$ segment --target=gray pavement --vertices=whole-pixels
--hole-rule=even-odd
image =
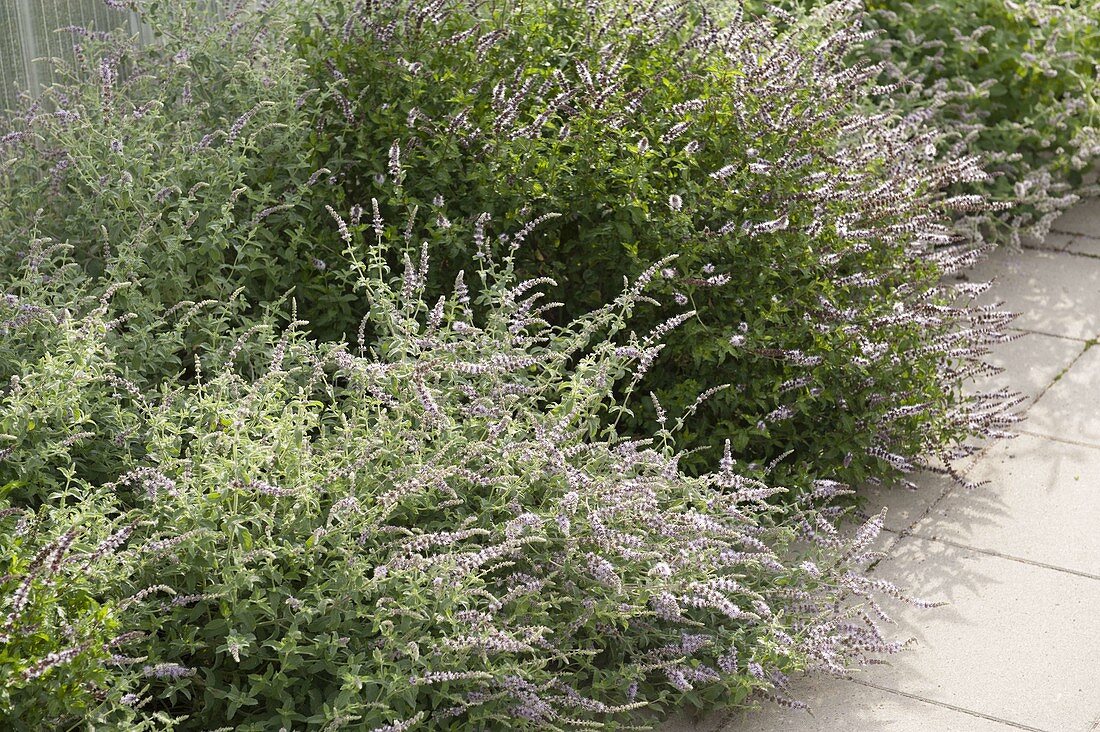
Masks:
[[[1021,315],[1013,324],[1022,337],[998,347],[991,359],[1006,371],[991,380],[1025,395],[1018,438],[993,443],[960,467],[969,480],[988,482],[969,490],[934,476],[923,477],[920,490],[895,489],[869,492],[871,510],[887,505],[886,535],[889,556],[874,571],[924,599],[948,601],[948,605],[927,611],[892,604],[895,637],[916,639],[915,644],[883,665],[855,672],[851,679],[806,678],[793,681],[794,695],[812,706],[810,713],[771,706],[670,723],[664,732],[1052,732],[1100,732],[1100,344],[1100,199],[1079,204],[1055,223],[1055,229],[1043,244],[1020,252],[998,251],[969,274],[971,279],[996,279],[989,297]]]

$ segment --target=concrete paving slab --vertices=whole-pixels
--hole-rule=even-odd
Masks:
[[[1100,347],[1092,347],[1085,351],[1066,373],[1053,383],[1036,403],[1028,409],[1026,418],[1019,426],[1020,430],[1059,439],[1100,446]]]
[[[914,636],[917,645],[891,659],[891,665],[868,670],[865,677],[876,685],[1029,728],[1055,732],[1085,731],[1100,712],[1100,674],[1096,672],[1100,649],[1100,581],[912,536],[899,541],[891,559],[879,565],[876,575],[895,582],[912,594],[927,599],[950,601],[951,605],[931,610],[892,606],[898,634]]]
[[[967,385],[966,392],[971,393],[1007,388],[1022,395],[1026,399],[1017,409],[1023,409],[1033,402],[1052,381],[1068,367],[1083,351],[1085,347],[1081,341],[1029,332],[1019,332],[1019,337],[1013,341],[993,345],[986,361],[1005,370],[1001,373],[976,380]]]
[[[968,473],[968,479],[989,482],[977,488],[952,490],[913,527],[913,533],[920,537],[938,539],[1089,575],[1100,582],[1100,478],[1100,449],[1067,444],[1027,435],[992,445]]]
[[[884,506],[888,510],[883,527],[893,532],[904,532],[918,522],[938,500],[955,485],[954,480],[947,476],[931,473],[923,473],[911,478],[917,485],[917,489],[911,489],[903,486],[883,487],[867,487],[860,489],[859,494],[865,497],[866,503],[857,510],[856,516],[865,519],[880,512]]]
[[[1081,339],[1090,339],[1100,334],[1100,260],[1059,253],[1030,250],[1011,252],[1003,248],[995,251],[965,276],[972,281],[995,280],[996,285],[979,300],[984,304],[1004,300],[1005,308],[1020,315],[1011,325],[1016,328]]]
[[[1100,236],[1100,198],[1091,198],[1079,202],[1054,221],[1052,228],[1054,232],[1090,234],[1094,236]]]
[[[826,678],[795,680],[792,685],[795,696],[810,706],[810,711],[790,710],[772,704],[757,711],[737,712],[715,716],[694,726],[670,727],[666,732],[960,732],[1018,732],[1018,728],[1003,723],[888,691],[845,680]]]

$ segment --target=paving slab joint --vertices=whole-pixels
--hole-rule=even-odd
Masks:
[[[1075,241],[1072,239],[1067,243],[1058,248],[1041,244],[1034,245],[1030,244],[1021,244],[1020,250],[1055,253],[1062,253],[1066,251],[1065,247],[1070,245]]]
[[[890,558],[892,552],[905,537],[914,536],[913,529],[927,517],[931,515],[932,511],[954,491],[963,486],[958,480],[954,480],[944,487],[936,498],[920,512],[916,514],[909,523],[899,528],[882,527],[882,532],[894,535],[894,539],[890,541],[883,551],[884,556],[872,562],[867,568],[867,572],[873,572],[884,561]],[[992,438],[986,440],[977,451],[967,458],[964,466],[958,472],[959,478],[965,478],[966,474],[978,464],[984,455],[1004,438]]]
[[[911,535],[914,527],[930,514],[934,507],[943,501],[949,493],[959,486],[956,482],[952,482],[942,489],[939,496],[912,519],[908,524],[899,528],[882,527],[881,532],[894,535],[893,540],[889,542],[882,552],[883,556],[873,561],[867,568],[867,572],[873,572],[884,561],[890,558],[892,551],[902,540]],[[987,446],[983,446],[982,450],[977,453],[978,458],[984,452]]]
[[[998,551],[974,547],[963,543],[941,538],[931,535],[910,531],[909,535],[921,540],[937,543],[976,553],[1033,566],[1049,570],[1073,575],[1092,580],[1100,581],[1100,575],[1073,569],[1003,553]]]
[[[1052,227],[1051,232],[1054,233],[1066,236],[1070,236],[1083,238],[1095,241],[1100,241],[1100,236],[1079,231],[1075,231]]]
[[[1054,253],[1064,254],[1075,257],[1096,260],[1100,260],[1100,254],[1091,252],[1086,252],[1067,250],[1062,250]]]
[[[1026,413],[1031,406],[1038,402],[1047,391],[1070,371],[1073,367],[1091,348],[1097,344],[1097,339],[1093,338],[1084,341],[1084,347],[1070,363],[1066,366],[1045,386],[1040,391],[1036,396],[1022,411]]]
[[[1051,732],[1046,730],[1010,720],[990,715],[963,707],[929,698],[916,694],[906,692],[859,679],[851,679],[853,683],[911,699],[943,708],[1003,725],[1010,728],[1032,732]]]
[[[1009,330],[1017,331],[1022,333],[1038,335],[1074,341],[1082,343],[1086,343],[1089,339],[1076,337],[1058,333],[1031,328],[1012,326]]]
[[[1100,449],[1100,444],[1045,434],[1036,432],[1021,428],[1017,428],[1016,432],[1021,435],[1026,435],[1055,442],[1087,448],[1094,449]]]

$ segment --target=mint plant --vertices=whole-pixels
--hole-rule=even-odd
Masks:
[[[735,455],[747,462],[789,456],[775,468],[781,481],[806,488],[818,477],[849,482],[897,478],[928,453],[945,452],[969,433],[996,434],[1003,424],[993,411],[983,416],[959,403],[956,375],[974,367],[985,341],[999,339],[1003,318],[968,310],[966,293],[942,285],[943,277],[976,257],[976,242],[951,231],[952,214],[983,212],[994,206],[976,195],[950,195],[954,188],[989,179],[975,157],[937,151],[938,135],[916,121],[867,112],[868,105],[896,91],[875,85],[882,69],[857,51],[866,39],[849,4],[835,5],[814,21],[794,22],[783,14],[713,16],[706,5],[612,3],[599,6],[553,3],[416,5],[324,2],[300,51],[329,90],[324,123],[348,201],[367,201],[394,182],[390,150],[401,160],[396,199],[431,211],[445,224],[470,233],[484,211],[509,226],[549,210],[563,214],[547,224],[539,244],[521,249],[515,265],[523,277],[554,277],[566,316],[595,307],[629,277],[671,252],[680,257],[658,281],[662,296],[696,311],[671,337],[641,386],[667,408],[684,409],[706,388],[730,385],[701,408],[681,439],[685,448],[714,446],[729,438]],[[634,414],[615,416],[620,427],[644,430],[659,410],[638,406]],[[444,285],[469,251],[441,249]],[[713,448],[687,458],[690,469],[707,470],[720,456]],[[671,316],[664,308],[639,313],[650,328]]]
[[[70,478],[43,501],[41,527],[7,484],[0,521],[20,521],[3,554],[12,570],[0,583],[5,620],[0,669],[11,714],[52,726],[91,720],[108,729],[156,725],[182,729],[296,727],[338,729],[540,727],[615,724],[683,704],[742,703],[762,697],[794,704],[783,692],[788,672],[813,667],[841,673],[848,664],[897,650],[863,605],[841,600],[901,592],[859,571],[878,556],[871,548],[883,517],[872,518],[851,540],[843,541],[809,499],[781,508],[767,500],[784,490],[746,475],[729,454],[714,473],[685,475],[671,441],[681,420],[670,420],[653,441],[596,433],[601,413],[617,409],[616,382],[630,381],[660,344],[659,334],[627,335],[631,316],[665,262],[655,263],[614,302],[562,328],[550,328],[535,305],[543,282],[517,282],[512,269],[519,235],[502,260],[486,249],[469,286],[463,277],[445,299],[425,300],[428,258],[413,257],[419,242],[352,226],[333,208],[336,229],[345,231],[348,263],[374,334],[370,343],[316,343],[293,324],[272,340],[258,335],[270,362],[252,378],[239,373],[237,348],[191,383],[134,393],[111,356],[112,313],[102,309],[43,320],[51,353],[80,343],[82,358],[21,364],[13,384],[88,379],[116,387],[104,400],[136,422],[135,436],[115,435],[129,453],[109,482],[89,481],[70,452],[48,449],[30,436],[57,408],[73,414],[96,411],[91,389],[55,390],[60,398],[24,405],[9,457],[34,453]],[[394,249],[409,263],[399,277],[385,263]],[[26,397],[15,388],[5,396],[5,413]],[[40,551],[20,550],[32,524]],[[93,423],[72,441],[105,438]],[[818,499],[843,490],[837,484],[821,483]]]
[[[1059,215],[1082,198],[1098,194],[1095,173],[1100,147],[1095,60],[1100,50],[1100,31],[1096,30],[1100,7],[1094,0],[1070,3],[1035,0],[1020,3],[997,0],[947,0],[915,4],[901,0],[869,0],[864,25],[873,34],[860,49],[883,63],[881,83],[896,85],[896,91],[875,105],[884,113],[921,121],[937,138],[936,147],[978,156],[991,178],[958,188],[960,192],[982,195],[1012,205],[1001,211],[970,212],[959,218],[958,227],[968,237],[1019,247],[1023,237],[1041,241]],[[800,16],[812,8],[832,8],[834,3],[780,2]]]
[[[836,526],[859,483],[900,478],[930,459],[966,452],[965,436],[995,436],[1010,419],[1007,394],[962,395],[990,343],[1005,339],[1006,313],[972,304],[985,285],[944,279],[983,254],[952,225],[952,214],[987,212],[989,202],[953,188],[988,180],[977,158],[944,152],[920,120],[869,114],[866,106],[897,91],[876,85],[881,69],[858,56],[863,33],[823,30],[854,11],[839,5],[804,22],[783,14],[712,13],[704,4],[432,3],[239,3],[220,21],[190,2],[138,4],[159,42],[70,30],[78,50],[60,83],[4,122],[0,163],[0,726],[34,729],[529,729],[646,724],[676,708],[796,702],[785,687],[792,671],[838,672],[902,648],[880,628],[882,596],[908,599],[898,588],[868,575],[881,514],[846,536]]]

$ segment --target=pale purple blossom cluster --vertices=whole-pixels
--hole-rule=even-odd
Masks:
[[[196,669],[173,663],[157,663],[159,664],[145,666],[142,670],[143,676],[165,680],[178,680],[192,676],[196,673]]]

